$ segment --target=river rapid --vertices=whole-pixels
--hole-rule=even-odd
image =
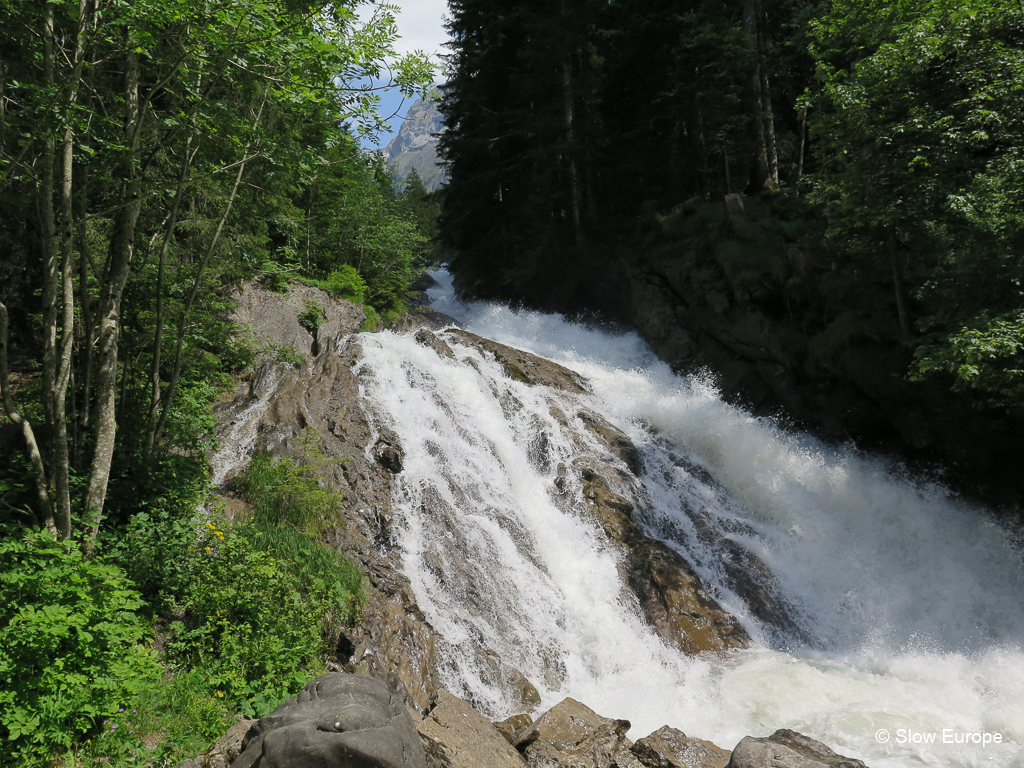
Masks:
[[[1019,541],[982,511],[957,500],[940,483],[910,476],[898,466],[848,447],[833,447],[724,403],[709,377],[680,377],[658,361],[638,336],[567,321],[558,315],[455,300],[446,272],[429,294],[435,309],[453,316],[472,332],[553,360],[585,376],[594,388],[586,404],[628,435],[640,450],[644,465],[638,523],[682,552],[724,608],[739,618],[754,640],[751,648],[714,658],[692,658],[665,647],[623,598],[616,563],[593,524],[552,504],[548,494],[559,458],[573,451],[572,425],[556,423],[542,394],[508,377],[476,350],[451,345],[470,365],[443,358],[402,333],[363,334],[362,380],[364,401],[378,423],[396,431],[406,455],[395,498],[396,538],[419,605],[447,642],[445,683],[497,719],[514,713],[503,692],[487,684],[469,647],[482,641],[537,685],[544,709],[571,695],[605,716],[629,719],[634,740],[666,724],[730,749],[745,735],[766,736],[781,727],[800,731],[872,766],[1023,766],[1024,762],[1024,568]],[[763,622],[729,587],[723,563],[740,546],[768,566],[771,587],[791,606],[792,625],[781,629]],[[539,468],[531,456],[539,429],[554,460]],[[453,546],[477,566],[455,573],[445,565]]]

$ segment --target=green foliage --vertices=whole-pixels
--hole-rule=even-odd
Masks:
[[[298,321],[301,326],[314,336],[316,335],[326,317],[325,309],[315,300],[306,300],[304,303],[304,311],[298,315]]]
[[[937,374],[952,376],[954,391],[973,392],[978,398],[974,404],[984,407],[1004,407],[1019,408],[1024,401],[1024,315],[1014,313],[1003,317],[978,317],[979,327],[968,328],[922,345],[915,350],[915,360],[909,377],[919,382]]]
[[[204,671],[209,686],[234,707],[250,717],[267,713],[322,670],[326,648],[319,629],[324,608],[317,596],[303,595],[299,581],[271,553],[254,548],[250,540],[219,522],[207,522],[198,533],[187,567],[181,605],[185,615],[170,625],[171,635],[166,644],[168,659],[182,668]]]
[[[1024,228],[1024,203],[1017,191],[1024,163],[1024,94],[1018,86],[1024,77],[1024,6],[980,0],[881,4],[860,0],[829,4],[812,27],[812,47],[822,88],[811,123],[826,162],[814,179],[814,197],[828,215],[827,239],[836,258],[863,275],[893,262],[903,273],[920,337],[910,378],[919,381],[935,376],[973,394],[979,403],[1002,408],[1018,403],[1019,349],[1017,345],[1024,265],[1019,249]]]
[[[365,318],[359,329],[363,332],[375,332],[380,328],[381,324],[380,318],[372,306],[368,305],[364,307],[365,313]]]
[[[54,757],[71,751],[79,739],[102,732],[108,719],[115,716],[159,672],[154,653],[144,645],[149,629],[138,613],[143,604],[119,568],[84,556],[76,543],[56,541],[46,533],[5,528],[0,543],[0,561],[5,566],[0,575],[0,760],[7,764],[51,764]]]
[[[364,304],[367,290],[366,282],[354,267],[345,263],[338,270],[331,272],[323,282],[323,289],[329,294],[338,298],[343,298],[358,304]]]
[[[315,472],[339,461],[327,459],[321,449],[319,436],[311,430],[297,445],[298,457],[274,459],[267,454],[257,454],[252,460],[246,472],[233,481],[234,489],[250,503],[250,518],[240,531],[254,547],[272,554],[297,581],[304,595],[315,595],[320,602],[321,632],[328,645],[335,643],[342,628],[355,623],[363,599],[361,574],[351,561],[319,541],[319,537],[337,523],[342,501],[341,495],[322,486]]]
[[[317,464],[326,463],[316,444],[312,442],[306,456],[301,456],[299,461],[289,458],[274,459],[265,453],[254,456],[246,472],[233,481],[233,488],[252,504],[251,519],[259,525],[272,526],[287,525],[309,533],[318,534],[327,528],[339,512],[341,498],[339,494],[321,486],[314,473]]]
[[[265,350],[274,362],[287,364],[297,368],[301,366],[303,362],[303,356],[294,345],[287,344],[282,342],[273,342],[266,345]]]

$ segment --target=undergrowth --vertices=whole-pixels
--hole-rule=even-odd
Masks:
[[[343,629],[357,622],[363,598],[362,577],[356,566],[321,541],[341,515],[340,495],[321,485],[314,472],[329,465],[314,432],[298,443],[295,459],[257,455],[235,485],[254,510],[247,520],[231,523],[210,507],[205,473],[177,473],[180,483],[173,493],[152,494],[125,520],[112,513],[110,526],[89,557],[80,543],[55,541],[48,533],[7,523],[0,528],[0,764],[27,768],[116,765],[168,766],[203,752],[239,718],[263,716],[321,672]],[[9,500],[21,491],[12,465],[0,486]]]

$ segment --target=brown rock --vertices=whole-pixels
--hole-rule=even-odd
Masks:
[[[722,650],[749,645],[749,637],[737,620],[723,610],[706,590],[695,572],[678,553],[662,542],[648,537],[632,518],[634,506],[630,500],[611,490],[606,476],[608,468],[593,461],[581,460],[575,466],[583,482],[583,494],[588,510],[608,536],[620,546],[622,551],[621,572],[624,581],[637,597],[643,616],[665,642],[688,654]]]
[[[615,720],[603,717],[574,699],[566,698],[539,718],[534,724],[517,738],[516,746],[524,755],[530,768],[606,768],[623,743],[630,724],[628,720]]]
[[[424,717],[417,727],[427,755],[429,768],[521,768],[525,764],[522,757],[490,723],[466,702],[443,690],[438,691]]]
[[[447,338],[469,346],[473,346],[496,360],[508,374],[510,378],[523,382],[531,386],[540,385],[549,386],[569,392],[582,394],[590,391],[589,385],[582,376],[558,364],[524,351],[501,344],[460,329],[448,329],[441,334]]]
[[[525,730],[532,726],[533,720],[529,714],[519,714],[506,719],[507,720],[491,723],[510,744],[514,744],[519,734],[525,732]]]
[[[256,720],[244,720],[232,726],[202,757],[198,759],[198,763],[201,768],[228,768],[241,752],[243,742]]]
[[[730,753],[707,741],[688,737],[682,732],[668,726],[664,726],[653,733],[635,743],[630,750],[646,768],[724,768],[730,759]]]

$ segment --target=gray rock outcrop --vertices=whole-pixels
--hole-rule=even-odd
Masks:
[[[437,146],[439,141],[436,135],[446,130],[435,101],[416,100],[408,110],[396,135],[382,152],[384,159],[395,166],[398,177],[404,180],[412,169],[416,169],[427,191],[433,191],[446,181],[446,177],[443,168],[438,165]]]
[[[780,729],[767,738],[744,737],[734,749],[726,768],[867,768],[861,760],[840,756],[825,744],[788,729]]]
[[[241,744],[241,752],[231,764],[231,768],[414,768],[426,768],[425,757],[413,722],[405,706],[382,681],[371,678],[330,672],[309,683],[297,696],[287,700],[269,715],[260,719],[249,728]]]

